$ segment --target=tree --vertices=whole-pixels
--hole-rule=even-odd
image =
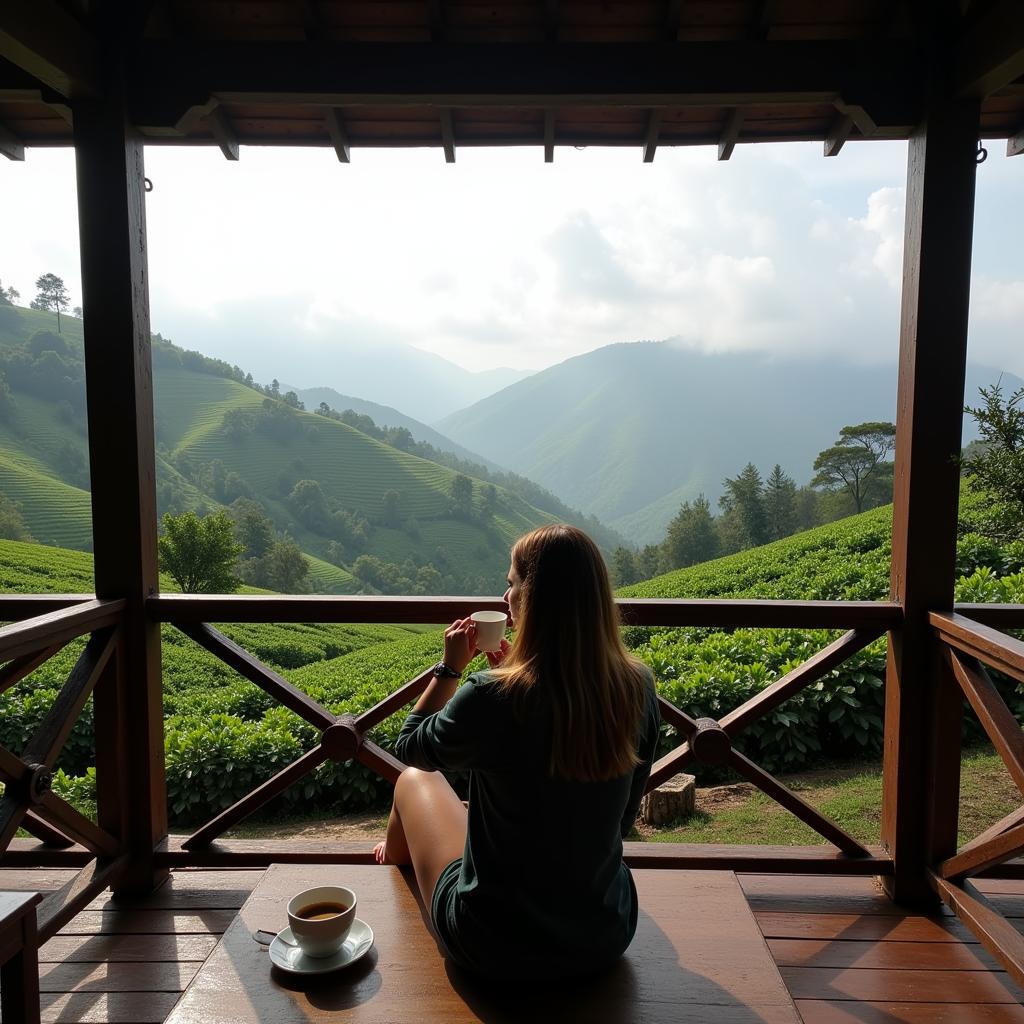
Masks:
[[[13,401],[11,397],[10,388],[6,380],[4,373],[0,370],[0,422],[9,419],[13,410]]]
[[[382,495],[383,515],[383,520],[385,525],[391,527],[397,527],[399,522],[399,506],[401,495],[397,490],[389,489]]]
[[[720,543],[709,503],[704,495],[700,494],[693,503],[685,502],[668,526],[666,538],[663,544],[663,567],[668,570],[681,568],[714,558],[719,554]]]
[[[307,579],[309,571],[309,563],[294,540],[286,536],[281,540],[275,543],[268,555],[264,558],[266,586],[274,590],[285,593],[298,593],[308,588]]]
[[[963,469],[971,476],[971,485],[975,490],[987,492],[997,499],[990,513],[994,529],[1003,536],[1019,537],[1024,524],[1024,400],[1024,387],[1004,401],[1000,382],[989,388],[979,389],[984,404],[976,408],[965,407],[965,411],[976,420],[981,437],[981,443],[972,445],[961,460]]]
[[[816,474],[811,485],[845,490],[853,501],[856,512],[863,512],[868,489],[888,454],[895,449],[896,425],[886,422],[866,422],[861,424],[843,427],[835,445],[819,453],[814,464]]]
[[[493,483],[486,483],[482,489],[482,495],[483,499],[482,514],[486,519],[491,519],[496,511],[498,504],[498,495],[496,487]]]
[[[450,491],[452,509],[455,514],[468,519],[472,515],[473,484],[471,479],[463,474],[459,473],[451,480]]]
[[[39,277],[36,282],[37,295],[31,304],[31,308],[39,310],[50,310],[56,312],[58,334],[61,330],[60,319],[61,310],[66,308],[71,299],[62,279],[50,272]]]
[[[236,537],[242,548],[241,555],[244,559],[264,557],[274,544],[274,532],[272,522],[267,516],[263,506],[257,501],[246,498],[239,498],[231,504],[231,513],[234,519]]]
[[[725,492],[719,500],[719,504],[726,514],[725,528],[732,536],[732,546],[742,549],[767,543],[768,533],[762,480],[758,471],[752,463],[748,463],[736,478],[727,478],[724,482]]]
[[[160,567],[172,577],[184,593],[229,593],[237,589],[240,581],[235,572],[237,556],[243,548],[234,539],[233,523],[227,513],[222,511],[201,518],[190,510],[177,516],[167,513],[162,517],[163,535],[158,540]]]
[[[639,553],[634,560],[640,580],[646,580],[658,575],[660,569],[661,549],[659,545],[647,544]]]
[[[19,505],[0,493],[0,539],[30,542],[33,538],[28,530],[21,514],[21,509]]]
[[[83,319],[83,311],[81,306],[75,306],[72,310],[72,314],[75,318],[79,319]]]
[[[329,510],[326,498],[319,483],[309,478],[297,481],[289,496],[288,503],[298,520],[309,529],[319,532],[326,532],[330,527]]]
[[[613,553],[612,575],[617,586],[625,586],[639,581],[639,576],[633,553],[627,548],[623,546],[618,546]]]
[[[770,540],[776,540],[790,535],[797,530],[797,508],[796,501],[797,489],[794,480],[783,471],[780,465],[776,463],[764,486],[764,503],[768,536]]]
[[[0,281],[0,305],[14,305],[20,297],[20,293],[13,287],[5,289]]]

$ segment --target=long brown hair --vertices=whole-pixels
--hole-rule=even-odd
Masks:
[[[621,641],[619,618],[604,560],[594,542],[583,531],[568,525],[548,525],[519,538],[511,550],[512,566],[519,579],[515,642],[501,666],[493,672],[503,692],[522,697],[541,686],[552,708],[552,741],[549,766],[552,776],[577,781],[603,781],[623,775],[638,763],[635,747],[645,704],[643,664],[629,654]]]

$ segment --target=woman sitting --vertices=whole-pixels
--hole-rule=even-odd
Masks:
[[[610,965],[624,952],[635,932],[638,910],[635,886],[622,857],[622,839],[633,826],[658,739],[659,719],[651,670],[625,651],[605,563],[591,539],[573,526],[544,526],[521,538],[512,549],[506,599],[516,641],[489,655],[491,670],[471,675],[456,691],[458,680],[477,652],[471,619],[456,620],[445,632],[444,659],[401,731],[395,753],[410,766],[398,779],[386,839],[375,851],[379,863],[413,864],[417,882],[444,950],[453,962],[486,976],[545,977],[592,972]],[[439,770],[469,770],[468,811]]]

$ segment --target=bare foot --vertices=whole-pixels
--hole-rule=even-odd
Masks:
[[[373,852],[376,863],[381,864],[385,864],[389,863],[386,853],[386,842],[381,842],[375,845]]]

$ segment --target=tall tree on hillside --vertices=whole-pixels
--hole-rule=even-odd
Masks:
[[[685,502],[668,526],[666,538],[663,544],[663,569],[670,570],[681,568],[714,558],[719,554],[720,542],[708,500],[701,493],[692,503]]]
[[[718,503],[725,513],[723,526],[729,537],[729,546],[735,549],[742,549],[767,543],[768,534],[763,485],[759,472],[752,463],[748,463],[737,477],[724,480],[725,491]]]
[[[472,480],[463,474],[459,473],[451,480],[450,491],[452,510],[457,516],[468,519],[472,515],[473,485]]]
[[[795,481],[783,471],[780,465],[776,463],[764,486],[764,502],[769,540],[776,540],[791,535],[797,528],[796,488]]]
[[[13,286],[6,289],[2,286],[2,282],[0,282],[0,305],[13,305],[20,298],[20,294]]]
[[[1004,401],[1001,386],[998,381],[992,388],[980,388],[983,404],[977,408],[966,407],[965,411],[976,420],[981,437],[981,444],[971,445],[962,459],[963,470],[972,475],[971,485],[976,490],[987,492],[997,499],[990,513],[995,529],[1006,537],[1019,537],[1024,524],[1024,387]]]
[[[51,273],[47,273],[39,277],[35,284],[37,295],[31,304],[31,308],[39,310],[48,310],[56,312],[58,333],[61,333],[60,315],[62,310],[67,308],[70,301],[70,296],[61,278]]]
[[[627,547],[619,546],[613,551],[612,574],[616,586],[625,586],[639,581],[639,575],[633,553]]]
[[[863,511],[868,490],[886,460],[886,456],[895,449],[896,428],[894,424],[886,422],[866,422],[856,425],[842,427],[835,445],[819,453],[814,464],[816,475],[811,484],[815,486],[846,490],[853,502],[857,513]]]
[[[167,513],[162,517],[163,535],[157,539],[161,570],[168,573],[185,593],[229,593],[237,589],[240,581],[235,572],[237,557],[243,548],[234,539],[233,523],[227,513],[222,511],[201,518],[190,510],[177,516]]]

